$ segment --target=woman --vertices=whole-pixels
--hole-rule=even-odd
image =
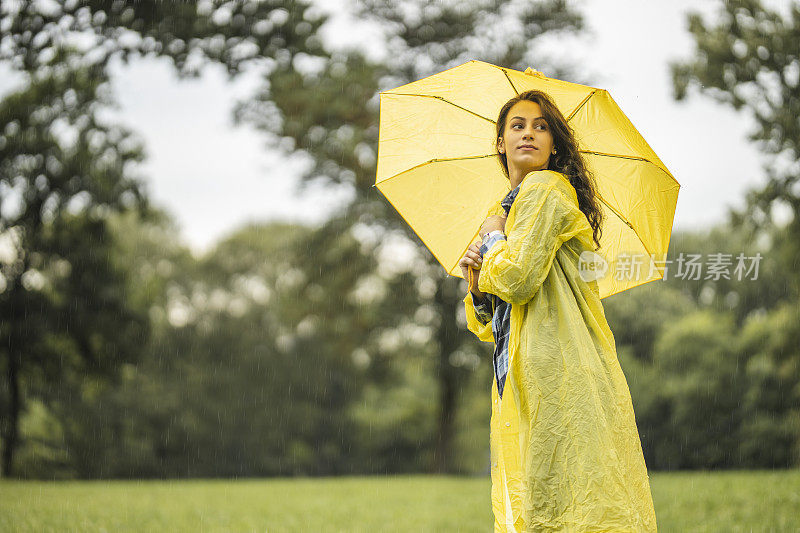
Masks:
[[[595,281],[586,281],[579,275],[579,254],[599,247],[601,216],[591,178],[579,153],[570,126],[545,92],[528,91],[506,102],[498,117],[496,147],[512,191],[494,206],[480,230],[482,246],[472,245],[459,263],[467,280],[470,267],[477,279],[464,299],[468,326],[482,341],[495,342],[490,443],[491,447],[492,501],[496,531],[657,531],[646,467],[637,431],[629,389],[617,359],[613,335],[608,326]]]

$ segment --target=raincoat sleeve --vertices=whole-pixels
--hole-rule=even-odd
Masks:
[[[481,341],[490,342],[494,341],[491,322],[491,315],[485,323],[482,319],[486,319],[486,312],[491,309],[485,309],[489,304],[480,305],[476,307],[472,293],[468,291],[464,299],[467,324],[468,329],[474,333]]]
[[[554,184],[535,182],[520,190],[509,215],[512,225],[506,228],[507,240],[499,240],[485,252],[479,280],[479,290],[494,295],[512,304],[525,304],[535,295],[549,272],[558,249],[563,243],[579,232],[588,224],[582,212]]]

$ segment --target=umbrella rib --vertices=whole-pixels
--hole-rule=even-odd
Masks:
[[[501,69],[512,88],[517,96],[520,94],[516,87],[515,87],[506,70],[507,69]]]
[[[586,150],[579,150],[581,153],[605,157],[619,158],[640,161],[649,163],[654,165],[661,170],[668,176],[680,187],[680,185],[671,173],[664,168],[660,167],[648,159],[642,157],[636,156],[630,156],[618,154],[612,154],[601,152]]]
[[[414,227],[409,225],[414,233],[432,254],[439,263],[445,268],[447,268],[437,254],[433,250],[428,243],[419,233]],[[378,188],[378,189],[384,197],[401,217],[404,217],[400,211],[388,197]],[[448,272],[449,275],[449,269]]]
[[[584,150],[579,150],[581,153],[607,157],[621,158],[646,162],[653,164],[653,162],[645,158],[634,156],[629,156],[617,154],[612,154],[594,151]],[[570,114],[566,119],[568,123],[588,101],[593,96],[598,92],[598,89],[594,89],[590,94],[586,96],[583,100]],[[676,179],[665,169],[661,170],[665,170],[667,175],[680,186]]]
[[[635,160],[653,163],[645,158],[637,156],[632,156],[617,154],[611,154],[607,153],[588,150],[578,150],[582,153],[600,156],[608,157],[621,158]]]
[[[612,207],[610,203],[605,200],[599,193],[595,193],[598,199],[610,210],[623,222],[635,232],[635,229],[633,225],[613,207]]]
[[[432,98],[440,100],[446,103],[454,106],[477,117],[492,123],[492,124],[496,124],[494,120],[487,118],[472,111],[450,101],[440,96],[434,95],[429,95],[406,93],[394,93],[393,91],[392,95],[402,96],[419,97]]]
[[[469,243],[465,249],[461,251],[460,257],[463,257],[471,244],[475,241],[476,237],[478,237],[480,232],[480,230],[478,230],[473,236],[470,240]],[[457,262],[456,265],[449,270],[447,270],[447,274],[450,275],[450,270],[459,264]]]
[[[372,185],[374,187],[378,186],[385,183],[390,180],[412,171],[422,166],[438,162],[459,161],[464,160],[494,157],[498,154],[492,154],[447,158],[435,158],[421,163],[392,176],[386,178]]]
[[[576,114],[587,102],[597,91],[596,89],[589,93],[571,113],[565,118],[568,123]]]
[[[624,223],[630,228],[637,237],[647,253],[651,254],[647,246],[643,241],[638,233],[632,224],[604,199],[599,193],[595,193],[598,199],[612,212]]]

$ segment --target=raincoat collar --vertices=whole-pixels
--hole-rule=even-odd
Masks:
[[[549,183],[556,187],[559,191],[569,198],[576,208],[579,208],[579,204],[576,191],[566,175],[557,171],[549,170],[541,170],[528,173],[517,187],[511,191],[501,200],[500,204],[506,211],[507,216],[513,202],[520,190],[524,186],[529,186],[535,182]],[[591,227],[586,218],[586,226],[583,231],[579,232],[576,237],[583,242],[586,249],[591,250],[595,249]]]
[[[555,182],[561,182],[560,190],[568,195],[571,200],[578,206],[577,194],[574,187],[567,176],[565,174],[552,170],[546,170],[532,171],[526,175],[518,187],[522,186],[526,182],[540,181],[544,182],[548,181],[552,183]],[[549,174],[549,176],[545,177],[544,173]],[[553,177],[557,178],[554,181]]]

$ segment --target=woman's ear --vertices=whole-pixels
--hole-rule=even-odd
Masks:
[[[502,137],[499,137],[498,140],[498,150],[500,154],[504,154],[505,152],[504,141]]]

